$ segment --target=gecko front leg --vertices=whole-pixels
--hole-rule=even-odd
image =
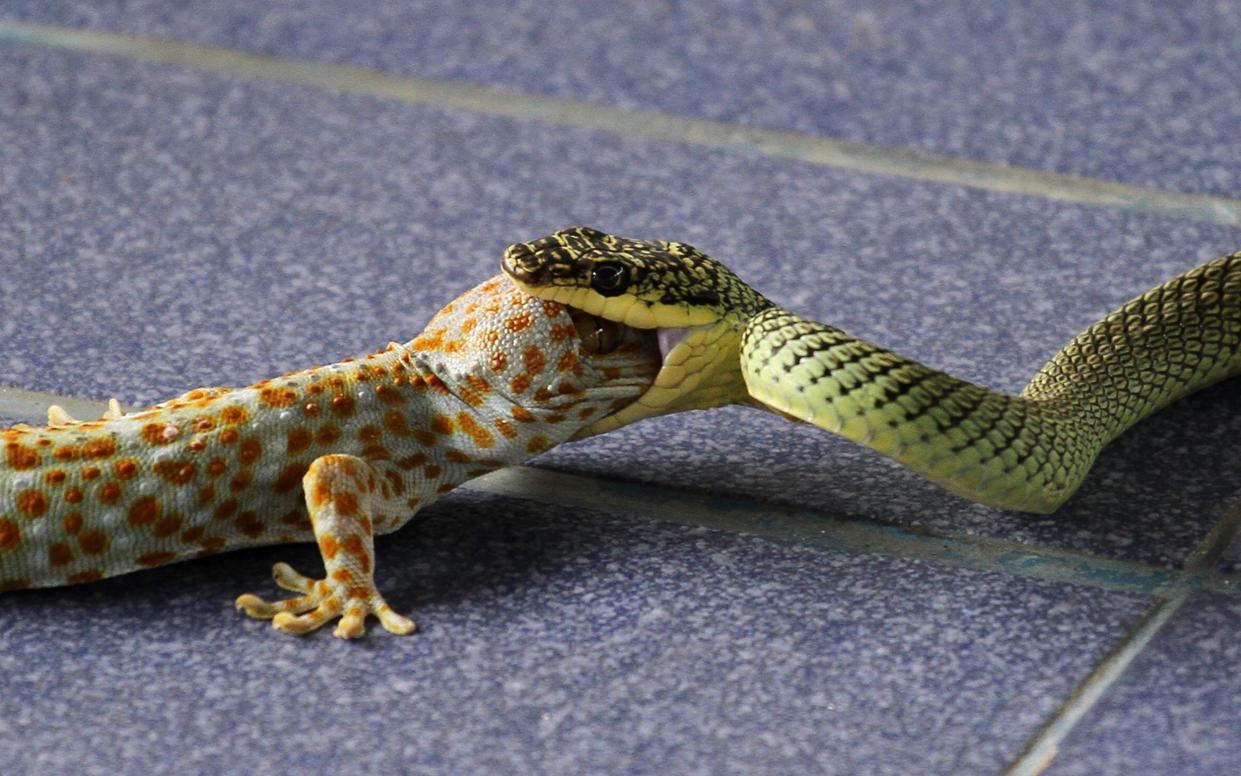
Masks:
[[[313,531],[327,572],[322,580],[311,580],[282,562],[275,565],[272,572],[277,585],[302,595],[272,603],[252,594],[241,595],[235,605],[253,617],[273,620],[273,626],[288,633],[305,634],[336,618],[341,618],[333,634],[346,639],[364,636],[366,616],[374,614],[387,631],[402,635],[414,632],[416,623],[392,610],[375,586],[373,538],[376,521],[387,522],[410,510],[409,500],[403,497],[408,473],[387,462],[366,460],[357,456],[336,454],[320,457],[311,464],[302,482]]]

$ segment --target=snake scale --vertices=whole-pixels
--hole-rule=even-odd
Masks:
[[[683,242],[630,240],[581,226],[508,248],[502,269],[528,294],[575,308],[614,324],[657,331],[664,363],[651,388],[633,404],[579,432],[579,436],[606,431],[649,416],[734,403],[761,407],[823,428],[870,447],[962,497],[997,507],[1037,513],[1051,513],[1076,491],[1104,446],[1149,414],[1190,393],[1241,372],[1241,252],[1215,259],[1138,296],[1072,339],[1033,378],[1019,395],[1007,395],[950,375],[824,324],[806,319],[769,301],[721,264]]]

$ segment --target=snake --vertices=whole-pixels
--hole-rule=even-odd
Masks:
[[[717,260],[682,242],[624,238],[587,227],[575,227],[507,247],[500,266],[526,294],[563,304],[595,319],[593,343],[599,348],[615,337],[607,328],[620,326],[655,331],[662,362],[653,384],[637,401],[577,433],[586,437],[657,415],[736,404],[763,408],[795,421],[808,423],[872,448],[960,497],[1002,509],[1045,514],[1055,511],[1079,488],[1103,448],[1136,423],[1178,399],[1241,372],[1241,251],[1209,261],[1137,296],[1077,335],[1045,364],[1018,394],[1011,395],[950,375],[832,326],[803,317],[770,301]]]

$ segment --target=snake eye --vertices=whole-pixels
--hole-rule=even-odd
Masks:
[[[624,265],[619,262],[609,261],[595,264],[591,271],[591,288],[603,296],[614,296],[623,292],[629,284],[629,275]]]

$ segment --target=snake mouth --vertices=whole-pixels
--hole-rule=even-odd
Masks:
[[[737,338],[727,326],[717,324],[665,327],[638,327],[575,307],[565,305],[580,339],[582,355],[596,365],[606,367],[619,362],[628,378],[640,372],[646,385],[641,395],[625,406],[580,430],[574,439],[606,432],[645,418],[686,410],[711,407],[738,401],[745,391],[738,365]]]

